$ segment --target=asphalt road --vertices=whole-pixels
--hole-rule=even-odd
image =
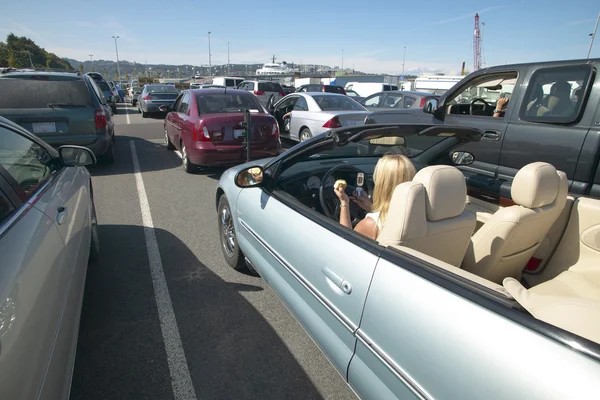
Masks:
[[[102,251],[100,260],[89,266],[85,291],[71,396],[72,400],[112,399],[174,399],[176,391],[181,399],[354,399],[354,394],[273,292],[260,277],[238,273],[230,268],[223,259],[218,237],[214,193],[222,170],[212,170],[191,175],[184,172],[178,154],[166,150],[162,143],[163,118],[142,119],[135,109],[121,105],[115,117],[117,140],[115,165],[91,167]],[[160,276],[155,274],[157,266],[162,268],[167,291],[160,289]],[[140,174],[134,174],[136,166],[132,149],[138,157]],[[140,182],[148,202],[140,201]],[[157,243],[157,252],[147,250]],[[170,309],[175,317],[168,319]]]

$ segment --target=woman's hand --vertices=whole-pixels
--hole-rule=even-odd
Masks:
[[[350,199],[351,200],[357,204],[360,208],[367,212],[370,212],[372,208],[372,203],[370,199],[365,195],[366,196],[361,196],[359,197],[355,196],[351,196]]]
[[[349,197],[345,192],[345,190],[347,186],[347,184],[343,183],[345,184],[341,184],[337,187],[338,188],[334,187],[334,191],[341,203],[344,204],[349,205]]]

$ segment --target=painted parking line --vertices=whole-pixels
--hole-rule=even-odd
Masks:
[[[154,291],[156,300],[162,335],[166,351],[168,366],[170,373],[173,393],[175,400],[197,400],[186,359],[165,276],[155,233],[151,212],[140,168],[134,140],[130,140],[130,144],[133,162],[135,178],[141,210],[143,227]]]
[[[129,115],[128,108],[125,109],[126,113],[127,124],[131,124],[130,118]]]

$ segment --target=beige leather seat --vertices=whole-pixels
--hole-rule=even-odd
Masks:
[[[512,183],[511,192],[512,199],[517,205],[498,210],[473,236],[462,266],[466,270],[501,285],[503,278],[510,277],[520,279],[522,271],[565,205],[568,192],[568,183],[566,175],[562,172],[557,172],[553,166],[547,163],[537,162],[523,167],[516,175]]]
[[[464,175],[455,167],[447,166],[430,166],[419,171],[411,182],[406,182],[397,186],[394,191],[386,220],[377,239],[382,246],[399,245],[411,248],[425,254],[443,261],[454,266],[460,266],[476,224],[476,218],[472,213],[465,211],[466,201],[466,187]]]

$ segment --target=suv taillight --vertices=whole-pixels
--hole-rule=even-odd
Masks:
[[[279,137],[279,130],[278,123],[274,123],[272,129],[272,138],[276,138]]]
[[[281,91],[280,94],[280,96],[285,97],[286,93],[285,95],[285,92]]]
[[[107,125],[107,121],[106,114],[103,110],[96,110],[95,113],[95,121],[96,129],[105,129]]]
[[[322,127],[327,128],[338,128],[342,126],[340,122],[338,117],[336,116],[327,121]]]
[[[264,95],[264,91],[256,90],[255,89],[254,94],[258,96],[263,95]]]
[[[423,97],[420,102],[420,106],[418,107],[423,108],[425,104],[427,99],[424,97]]]

